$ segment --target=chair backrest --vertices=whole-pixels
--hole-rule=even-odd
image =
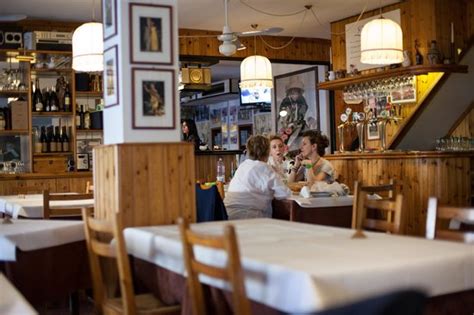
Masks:
[[[123,229],[120,213],[115,213],[112,222],[93,218],[91,208],[83,208],[82,213],[91,269],[96,307],[103,310],[105,306],[114,296],[109,296],[111,290],[109,289],[114,286],[107,282],[106,270],[102,270],[104,266],[101,262],[101,258],[111,258],[115,260],[118,272],[122,300],[123,314],[135,314],[136,310],[129,259],[126,253],[125,243],[122,231]],[[110,242],[113,238],[114,242]]]
[[[218,191],[218,186],[214,185],[213,186],[209,186],[198,184],[196,186],[196,200],[197,222],[216,221],[223,220],[227,220],[228,216],[222,199]]]
[[[87,181],[86,184],[86,188],[85,192],[86,194],[91,193],[93,194],[94,192],[94,185],[90,182],[92,181]]]
[[[56,206],[52,207],[50,203],[52,201],[68,201],[81,200],[94,199],[93,194],[64,194],[56,193],[52,194],[47,190],[43,190],[43,219],[49,219],[52,217],[62,217],[81,216],[81,210],[82,206],[72,207],[74,206],[67,206],[62,207]]]
[[[357,182],[355,182],[352,224],[352,228],[360,230],[361,229],[368,229],[399,234],[401,225],[403,197],[400,193],[401,185],[391,180],[390,184],[374,186],[364,186]],[[383,212],[383,214],[372,218],[367,217],[368,211],[376,211]],[[370,195],[375,193],[384,195],[383,199],[373,199]]]
[[[431,197],[428,201],[428,206],[426,228],[426,239],[443,239],[459,241],[467,243],[474,243],[474,231],[462,230],[459,229],[460,224],[463,223],[474,225],[474,207],[463,207],[439,206],[437,198]],[[440,222],[443,220],[451,222]],[[453,228],[456,224],[456,228]]]
[[[213,278],[222,279],[229,282],[232,288],[234,314],[244,315],[251,314],[250,304],[246,296],[246,292],[244,282],[244,277],[240,261],[240,257],[235,228],[231,225],[224,226],[224,234],[220,236],[205,234],[201,234],[191,230],[186,219],[179,218],[179,225],[183,247],[184,260],[187,272],[187,280],[192,302],[193,315],[207,315],[205,302],[202,287],[199,278],[199,274],[203,274]],[[227,255],[227,264],[222,268],[206,264],[197,260],[194,254],[194,245],[196,245],[224,250]]]

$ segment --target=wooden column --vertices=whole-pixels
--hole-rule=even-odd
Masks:
[[[94,149],[94,178],[96,217],[109,219],[111,213],[118,211],[123,213],[124,227],[174,224],[179,216],[188,218],[192,222],[196,221],[195,200],[195,193],[194,146],[189,143],[130,143],[101,146]]]

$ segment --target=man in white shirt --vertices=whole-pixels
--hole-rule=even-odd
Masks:
[[[224,201],[228,213],[229,219],[241,219],[267,217],[272,217],[272,212],[271,202],[273,198],[282,199],[289,197],[291,193],[290,189],[283,183],[280,177],[267,163],[270,150],[270,144],[268,139],[263,136],[257,135],[249,138],[247,142],[248,159],[241,164],[239,166],[229,185]]]

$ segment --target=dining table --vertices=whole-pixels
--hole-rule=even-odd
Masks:
[[[43,218],[43,194],[20,194],[18,195],[0,196],[0,212],[13,218],[25,217],[26,218]],[[51,209],[57,208],[71,208],[94,207],[94,199],[84,199],[82,200],[50,201]]]
[[[245,279],[246,293],[252,303],[264,308],[259,314],[306,313],[325,310],[329,308],[386,292],[403,289],[417,289],[424,292],[436,302],[436,298],[458,293],[466,293],[470,297],[456,300],[457,307],[473,307],[474,283],[474,247],[466,244],[371,232],[365,232],[366,238],[351,238],[355,231],[350,229],[270,219],[257,219],[200,223],[191,225],[193,230],[211,234],[222,234],[224,225],[229,224],[235,225]],[[164,226],[136,227],[124,229],[128,252],[138,264],[148,268],[135,268],[136,275],[158,295],[165,295],[169,302],[174,299],[185,304],[190,302],[186,298],[184,277],[185,273],[180,235],[176,225]],[[198,246],[194,249],[196,257],[204,263],[220,266],[225,264],[226,256],[223,252]],[[230,289],[227,283],[206,277],[200,277],[201,283],[226,292]],[[433,312],[427,314],[437,314],[438,307],[432,307]],[[156,273],[151,272],[150,266],[156,266]],[[460,301],[471,304],[465,306]],[[163,270],[169,272],[165,276]],[[140,269],[147,272],[140,273]]]
[[[10,224],[0,224],[0,269],[14,286],[20,291],[31,304],[36,305],[68,298],[81,289],[86,289],[91,287],[87,248],[85,242],[83,222],[68,220],[48,220],[12,219]]]
[[[38,314],[36,310],[31,306],[21,294],[8,280],[0,271],[0,314],[5,315],[34,315]]]
[[[272,218],[291,221],[324,225],[350,228],[352,220],[353,195],[339,196],[324,196],[310,197],[306,198],[299,195],[293,195],[285,199],[274,199],[272,202]]]

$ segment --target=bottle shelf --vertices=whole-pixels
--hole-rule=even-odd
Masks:
[[[0,136],[17,135],[29,135],[29,131],[27,130],[0,130]]]
[[[27,95],[29,92],[29,90],[0,90],[0,96],[12,96]]]
[[[46,112],[42,111],[44,112],[32,112],[32,116],[35,117],[68,117],[73,116],[73,112]]]
[[[103,129],[77,129],[76,127],[76,132],[79,133],[97,132],[103,132]]]
[[[103,92],[87,91],[76,91],[76,98],[81,97],[81,98],[90,97],[98,97],[102,98],[103,96]]]
[[[364,82],[381,79],[403,75],[417,75],[426,74],[432,72],[439,72],[452,73],[450,72],[464,73],[468,73],[468,65],[462,65],[436,64],[434,65],[418,65],[407,67],[403,67],[377,72],[338,79],[319,83],[318,86],[319,89],[334,90],[342,89],[346,86],[353,84],[363,83]]]
[[[69,151],[67,152],[57,152],[39,153],[33,153],[33,157],[39,157],[56,156],[69,156],[73,154],[73,152]]]

